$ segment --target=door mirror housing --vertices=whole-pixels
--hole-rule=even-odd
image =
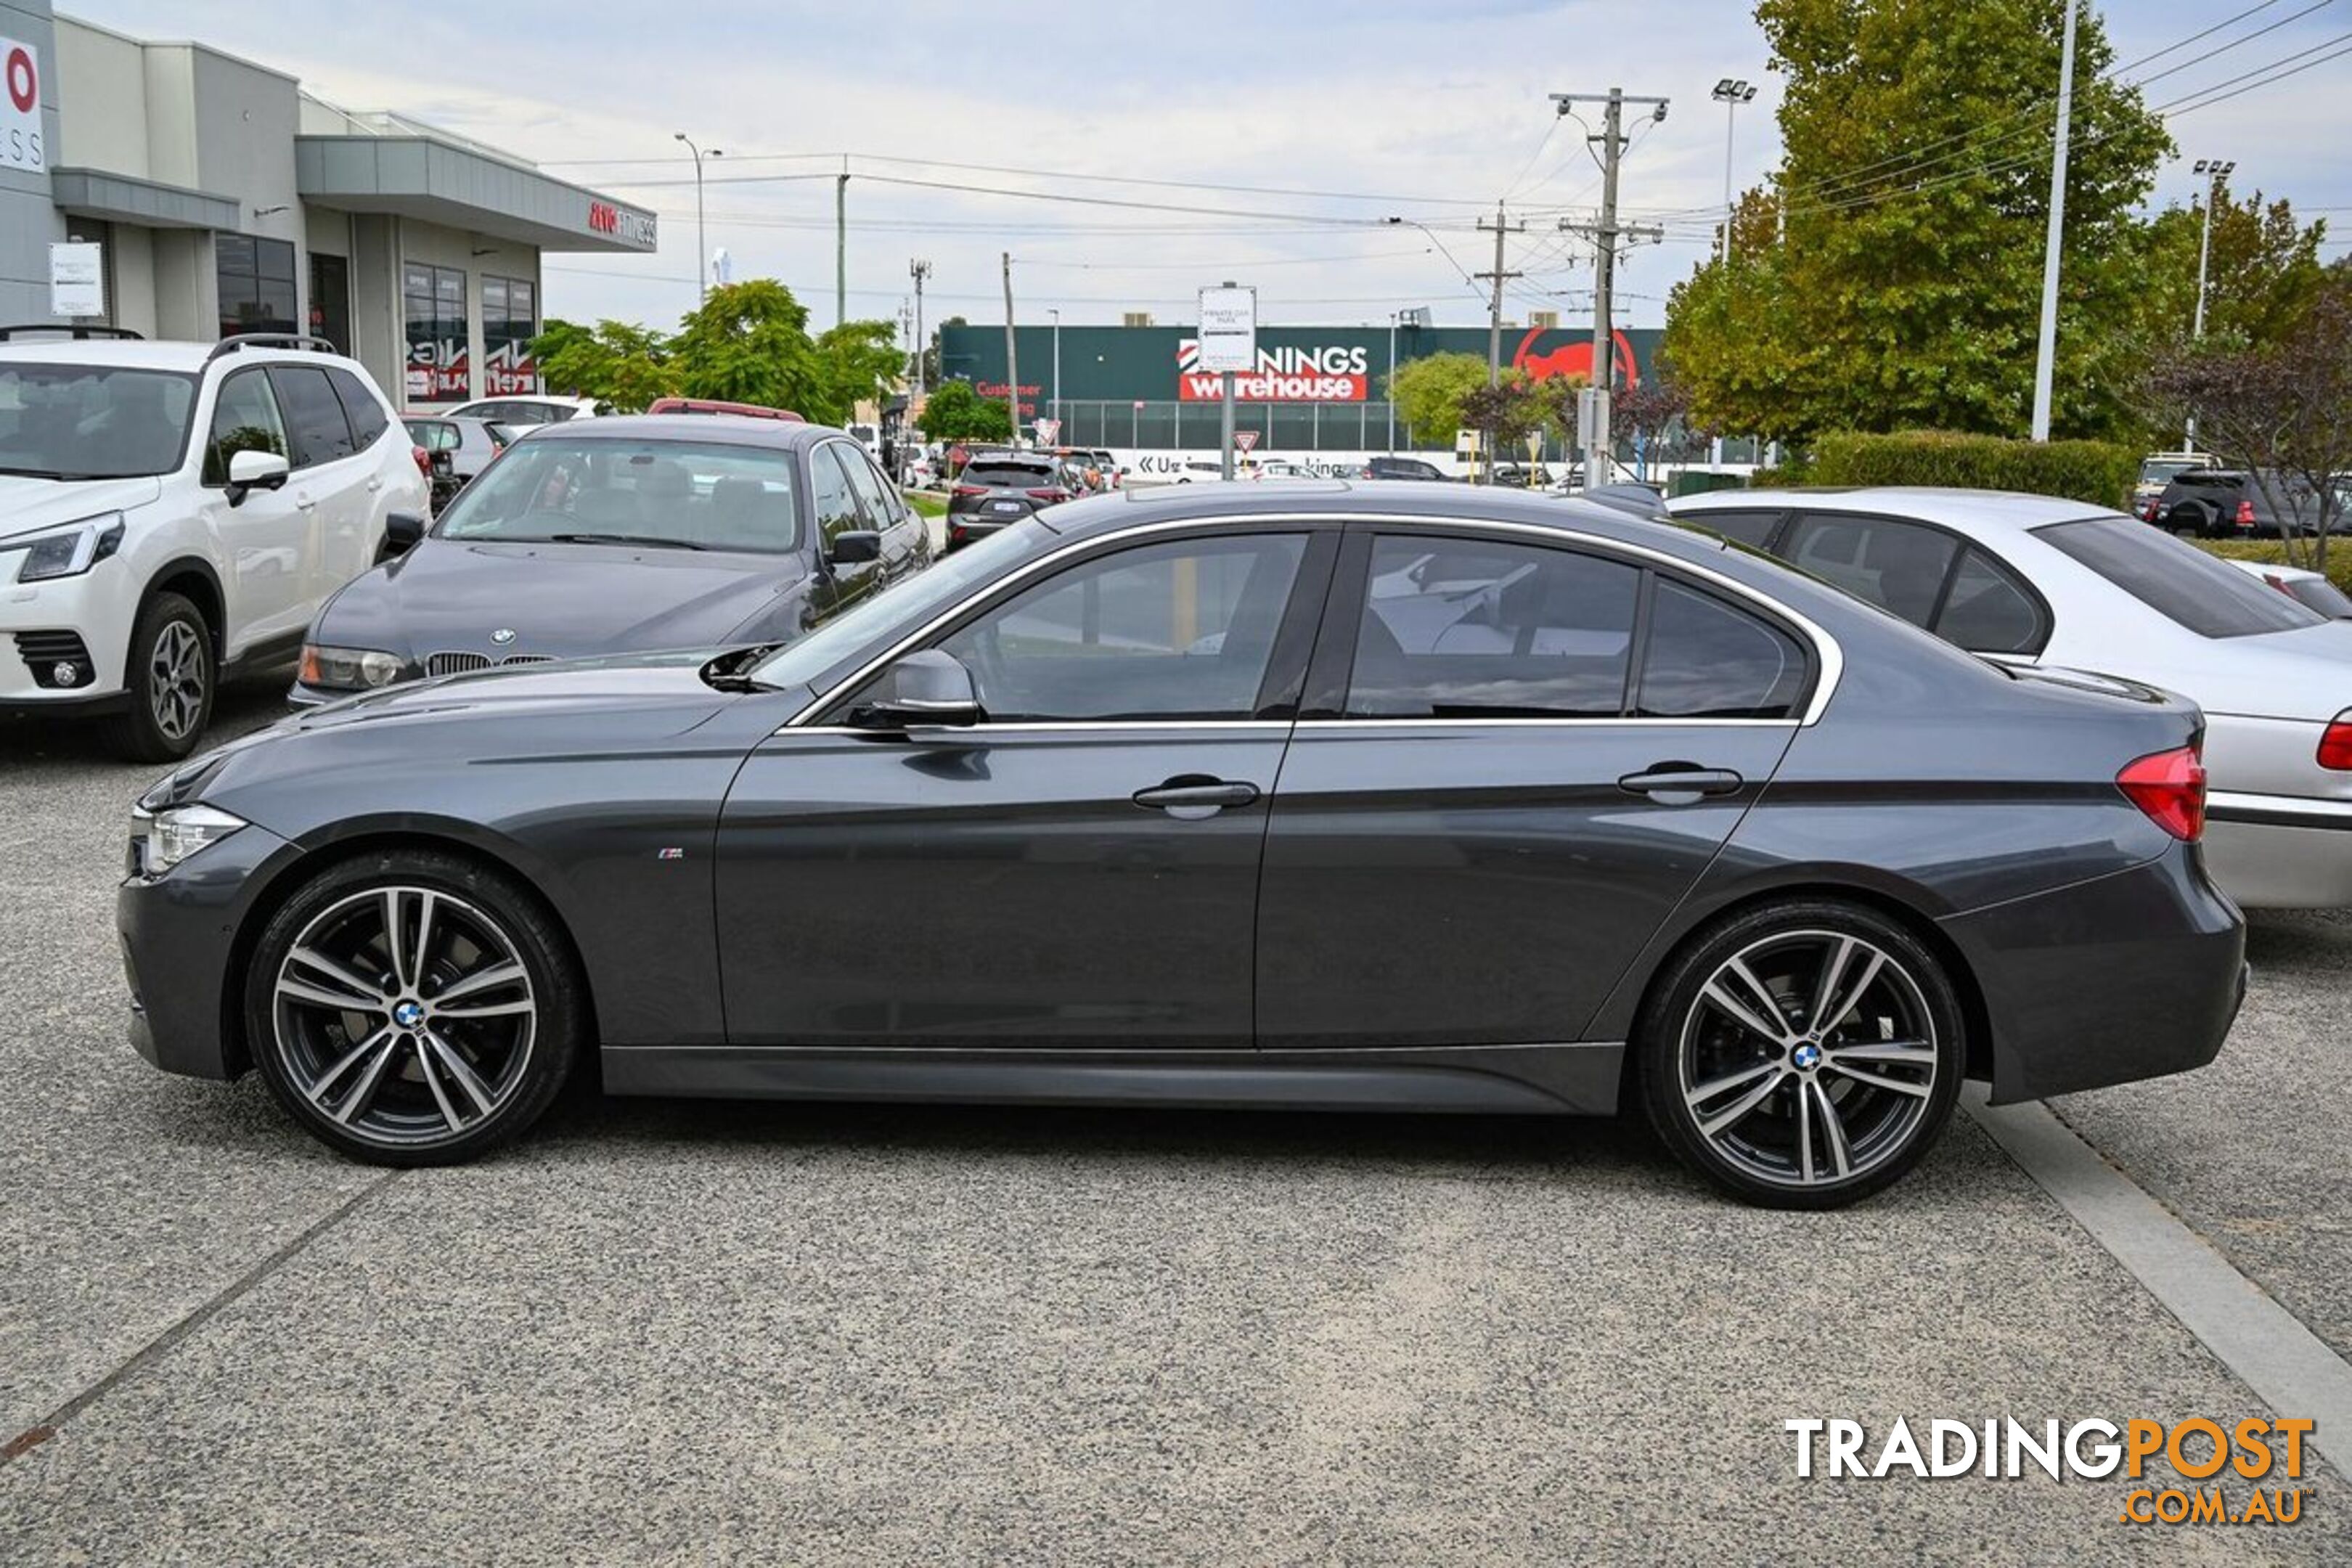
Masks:
[[[413,513],[394,512],[387,515],[383,546],[384,554],[389,555],[404,553],[421,541],[426,530],[425,520]]]
[[[978,723],[983,715],[970,670],[950,654],[937,648],[910,653],[896,663],[880,681],[875,700],[856,709],[850,722],[865,729],[908,731],[935,727],[968,727]]]
[[[431,474],[436,478],[447,479],[454,476],[454,452],[447,448],[441,448],[428,453],[428,464]]]
[[[877,562],[881,552],[881,537],[878,531],[863,530],[847,530],[835,534],[827,546],[827,561],[835,566]]]
[[[230,457],[226,494],[230,506],[239,505],[249,491],[256,489],[277,489],[282,488],[289,477],[290,468],[288,458],[282,454],[257,449],[236,451]]]

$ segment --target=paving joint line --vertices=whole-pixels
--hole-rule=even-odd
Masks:
[[[2341,1472],[2352,1476],[2352,1366],[2258,1282],[2238,1268],[2213,1243],[2139,1184],[2051,1107],[2039,1101],[1993,1108],[1981,1085],[1964,1087],[1961,1105],[1999,1147],[2230,1372],[2282,1417],[2310,1416],[2316,1424],[2307,1441]]]
[[[139,1348],[112,1370],[29,1427],[0,1446],[0,1466],[14,1461],[56,1436],[58,1429],[137,1373],[154,1363],[224,1310],[246,1295],[404,1173],[401,1169],[384,1172],[341,1204],[270,1252],[223,1289]]]

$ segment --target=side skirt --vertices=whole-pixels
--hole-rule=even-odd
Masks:
[[[1624,1048],[1619,1041],[1373,1050],[1149,1052],[948,1049],[906,1047],[852,1048],[780,1047],[604,1047],[600,1054],[604,1089],[614,1095],[992,1103],[1613,1115]]]

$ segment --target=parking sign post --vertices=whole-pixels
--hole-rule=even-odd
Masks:
[[[1239,286],[1229,280],[1220,287],[1201,289],[1198,342],[1201,370],[1222,374],[1221,476],[1229,481],[1235,476],[1234,450],[1236,374],[1255,369],[1255,300],[1254,289]]]

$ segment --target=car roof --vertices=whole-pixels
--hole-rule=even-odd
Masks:
[[[1819,488],[1719,490],[1677,499],[1669,503],[1675,516],[1698,518],[1717,510],[1801,510],[1894,514],[1958,528],[2029,530],[2053,522],[2126,514],[2109,507],[2050,496],[1957,488],[1909,487]]]
[[[538,426],[518,439],[527,442],[558,439],[662,441],[732,444],[790,449],[811,446],[826,437],[845,437],[845,432],[826,426],[712,413],[687,418],[677,415],[614,416]]]
[[[1577,500],[1440,481],[1412,480],[1364,482],[1338,479],[1289,481],[1276,489],[1244,479],[1129,489],[1063,505],[1040,514],[1038,520],[1056,533],[1076,538],[1135,525],[1159,509],[1202,522],[1269,514],[1328,518],[1342,525],[1378,527],[1428,519],[1541,525],[1653,548],[1686,545],[1694,561],[1720,553],[1724,547],[1711,536],[1639,518],[1621,510]]]
[[[219,345],[209,342],[116,339],[58,339],[0,342],[0,363],[22,362],[173,371],[191,374],[202,372]],[[220,356],[225,363],[323,363],[358,371],[361,367],[347,356],[326,354],[313,350],[251,345]]]

